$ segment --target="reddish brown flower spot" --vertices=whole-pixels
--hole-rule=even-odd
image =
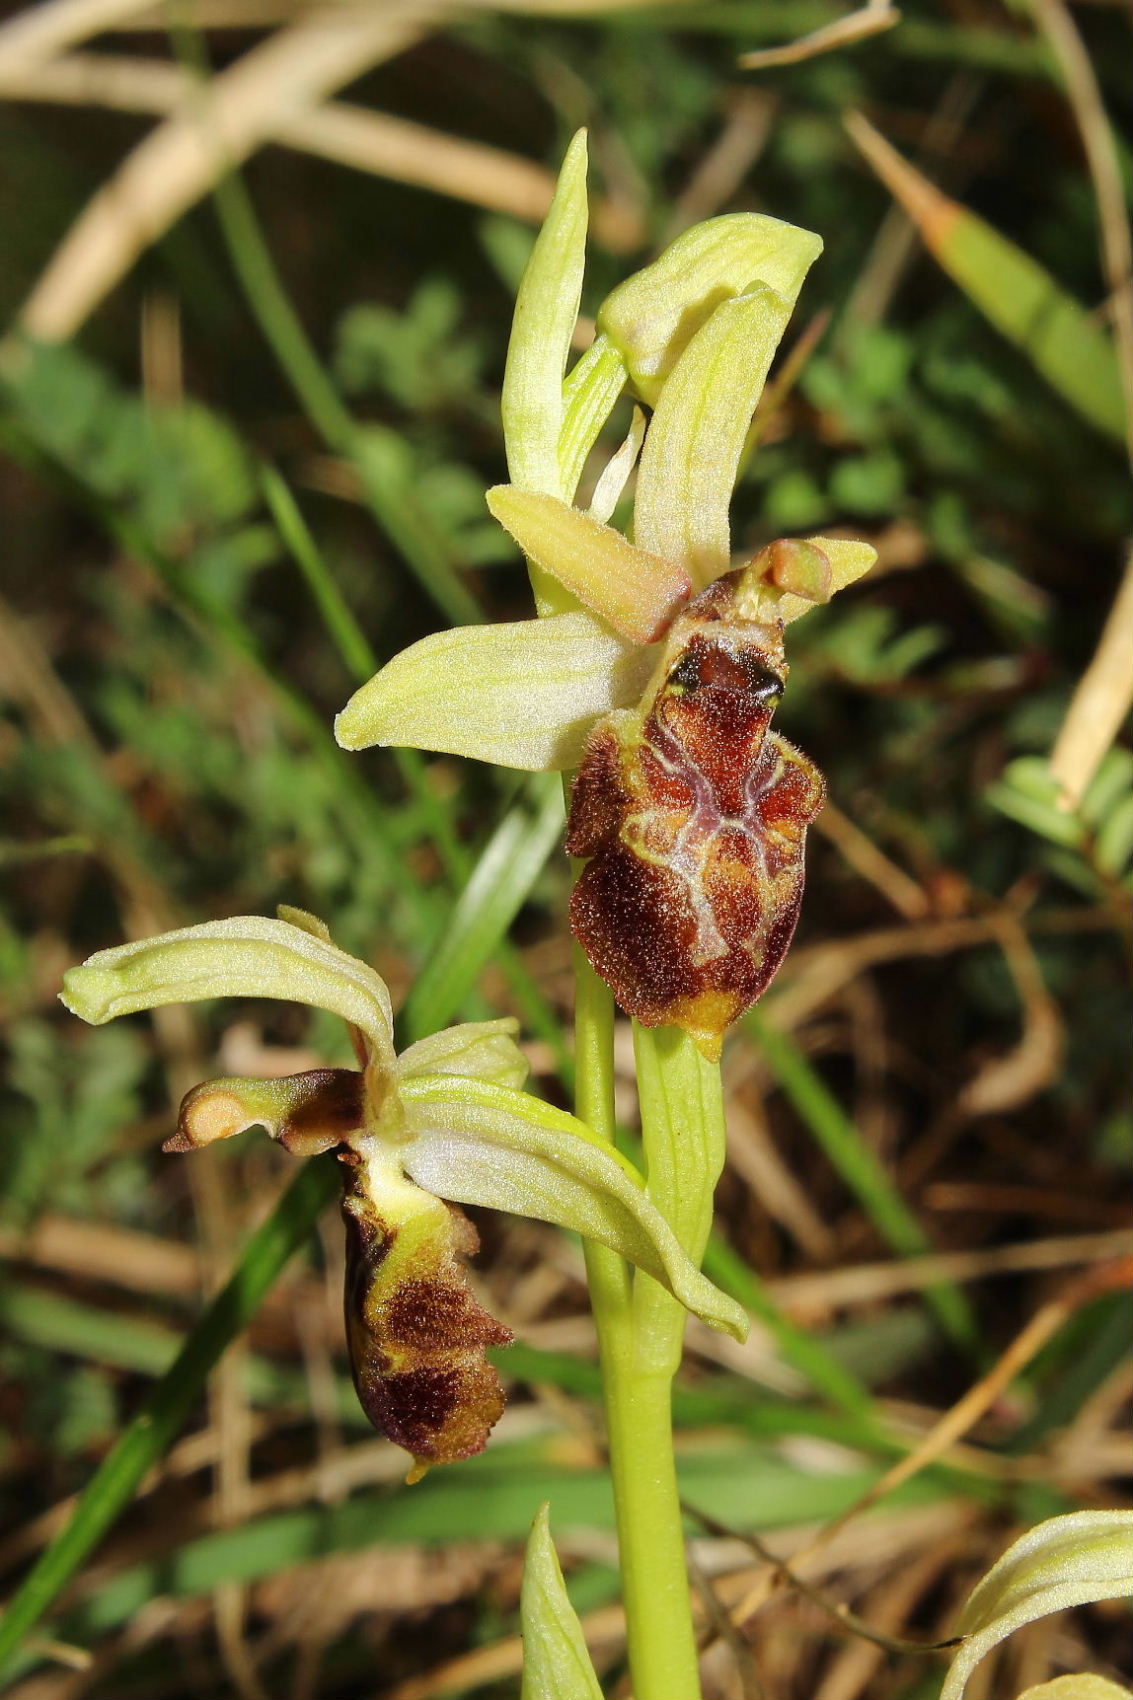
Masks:
[[[692,602],[672,629],[656,679],[640,711],[611,714],[593,732],[573,791],[567,839],[570,854],[590,858],[571,898],[572,929],[597,972],[611,985],[621,1007],[648,1026],[672,1024],[685,1028],[708,1057],[718,1057],[724,1029],[762,994],[779,966],[792,936],[802,894],[804,831],[821,806],[825,785],[813,763],[769,728],[785,680],[781,625],[754,624],[736,611],[741,572],[718,580]]]

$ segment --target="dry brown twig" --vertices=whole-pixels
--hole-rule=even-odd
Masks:
[[[912,1451],[892,1466],[863,1496],[826,1527],[806,1551],[806,1556],[821,1550],[837,1534],[905,1482],[944,1456],[950,1447],[968,1432],[1069,1318],[1088,1303],[1106,1293],[1133,1285],[1133,1257],[1125,1256],[1114,1259],[1075,1278],[1060,1296],[1040,1308],[987,1372],[939,1420]]]
[[[248,52],[230,68],[200,88],[191,106],[166,120],[138,146],[88,204],[42,274],[21,316],[26,333],[48,341],[69,338],[148,246],[221,177],[263,142],[283,118],[312,106],[363,71],[403,50],[439,16],[439,8],[425,0],[391,0],[381,8],[329,5],[307,15]]]
[[[546,215],[554,190],[554,177],[547,168],[506,150],[448,135],[426,126],[346,102],[329,100],[315,108],[283,115],[267,140],[368,173],[392,179],[534,223]],[[176,114],[193,94],[194,81],[186,71],[166,60],[73,53],[52,62],[6,72],[0,67],[0,96],[11,100],[85,106],[164,116]],[[613,251],[631,250],[641,242],[641,222],[626,205],[598,199],[593,208],[594,239]]]
[[[739,57],[738,64],[743,69],[764,69],[796,64],[829,51],[854,44],[886,31],[900,23],[902,14],[892,5],[892,0],[866,0],[866,4],[846,16],[782,46],[750,51]]]
[[[1133,700],[1133,557],[1132,553],[1093,658],[1079,681],[1051,752],[1050,768],[1061,788],[1060,805],[1068,811],[1078,807],[1102,760],[1116,738]]]

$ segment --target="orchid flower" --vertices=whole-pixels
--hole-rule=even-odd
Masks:
[[[521,1091],[528,1070],[510,1019],[460,1024],[395,1052],[390,994],[377,972],[335,946],[324,924],[301,910],[281,907],[278,920],[255,916],[208,923],[99,952],[66,975],[62,1000],[73,1013],[94,1024],[165,1004],[233,996],[299,1001],[337,1014],[348,1024],[358,1066],[321,1068],[282,1079],[217,1079],[198,1086],[186,1095],[168,1151],[189,1151],[257,1125],[298,1156],[335,1150],[344,1167],[343,1211],[347,1234],[346,1315],[351,1362],[359,1399],[375,1426],[414,1456],[413,1480],[431,1464],[464,1458],[482,1449],[505,1401],[485,1348],[509,1342],[511,1332],[482,1309],[470,1292],[461,1256],[476,1250],[476,1230],[453,1204],[488,1205],[565,1226],[623,1254],[709,1323],[744,1338],[747,1316],[696,1269],[645,1192],[638,1171],[595,1138],[585,1124]]]
[[[534,771],[575,769],[598,719],[641,702],[665,661],[664,638],[675,617],[695,594],[733,568],[727,512],[755,408],[806,273],[823,246],[817,235],[764,215],[738,214],[711,219],[683,234],[652,264],[615,289],[597,312],[597,338],[563,381],[580,299],[586,226],[585,139],[580,132],[567,154],[554,203],[520,290],[504,388],[503,409],[511,482],[488,491],[488,507],[527,556],[540,619],[437,632],[401,652],[353,696],[335,722],[342,746],[403,745],[453,753]],[[773,543],[749,565],[749,582],[761,584],[760,617],[789,623],[868,571],[876,555],[867,543],[817,537]],[[638,409],[625,443],[599,478],[589,510],[572,506],[587,457],[620,394],[627,388],[652,410],[647,429]],[[636,465],[633,540],[607,523]]]

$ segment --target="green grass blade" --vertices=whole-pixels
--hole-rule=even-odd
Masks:
[[[439,1028],[461,1007],[481,969],[504,936],[542,870],[561,833],[563,810],[561,788],[556,776],[549,776],[536,787],[541,794],[539,811],[534,819],[521,806],[510,810],[489,841],[455,909],[441,943],[418,978],[403,1012],[404,1029],[409,1039],[417,1039]]]
[[[820,1339],[791,1321],[774,1302],[755,1273],[732,1247],[714,1234],[702,1266],[712,1281],[740,1302],[772,1332],[782,1358],[804,1376],[812,1388],[837,1409],[854,1418],[868,1418],[873,1402],[868,1389],[825,1346]]]
[[[897,153],[859,113],[846,118],[852,139],[915,224],[930,251],[977,308],[1030,359],[1036,370],[1080,415],[1102,433],[1119,442],[1125,442],[1125,414],[1116,352],[1111,340],[1086,311],[1036,261],[967,208],[943,195]]]
[[[81,1497],[73,1518],[59,1537],[45,1550],[0,1619],[0,1670],[131,1499],[145,1475],[171,1444],[200,1394],[205,1379],[231,1340],[244,1328],[291,1255],[306,1242],[319,1212],[338,1194],[338,1169],[332,1160],[320,1158],[304,1165],[271,1215],[253,1235],[236,1270],[187,1338],[175,1361],[100,1466]]]
[[[183,1598],[208,1592],[224,1581],[252,1581],[336,1552],[360,1552],[391,1544],[493,1539],[522,1540],[537,1505],[546,1500],[570,1507],[571,1527],[612,1529],[613,1503],[607,1471],[569,1468],[553,1461],[561,1439],[555,1434],[535,1446],[498,1444],[481,1457],[434,1472],[409,1493],[361,1492],[339,1505],[310,1505],[270,1515],[189,1541],[167,1555],[120,1572],[62,1624],[65,1634],[84,1638],[105,1633],[127,1620],[159,1592]],[[813,1472],[785,1461],[770,1447],[752,1443],[690,1454],[679,1462],[681,1494],[691,1503],[739,1528],[770,1529],[832,1518],[853,1504],[879,1477],[875,1464],[835,1473]],[[920,1480],[906,1485],[889,1499],[890,1506],[935,1504],[949,1493],[939,1481]]]
[[[932,1243],[917,1217],[905,1202],[878,1160],[863,1142],[855,1126],[800,1049],[786,1035],[774,1029],[757,1011],[745,1018],[778,1084],[885,1242],[902,1256],[918,1256],[932,1251]],[[950,1337],[970,1348],[978,1339],[976,1321],[965,1294],[953,1283],[938,1283],[926,1289],[926,1298]]]

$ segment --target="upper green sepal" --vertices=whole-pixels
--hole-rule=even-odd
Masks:
[[[559,463],[559,441],[564,417],[563,380],[581,296],[588,217],[586,187],[587,151],[585,130],[577,131],[563,161],[553,202],[536,241],[518,292],[504,378],[501,407],[511,480],[518,487],[559,495],[565,494]]]

